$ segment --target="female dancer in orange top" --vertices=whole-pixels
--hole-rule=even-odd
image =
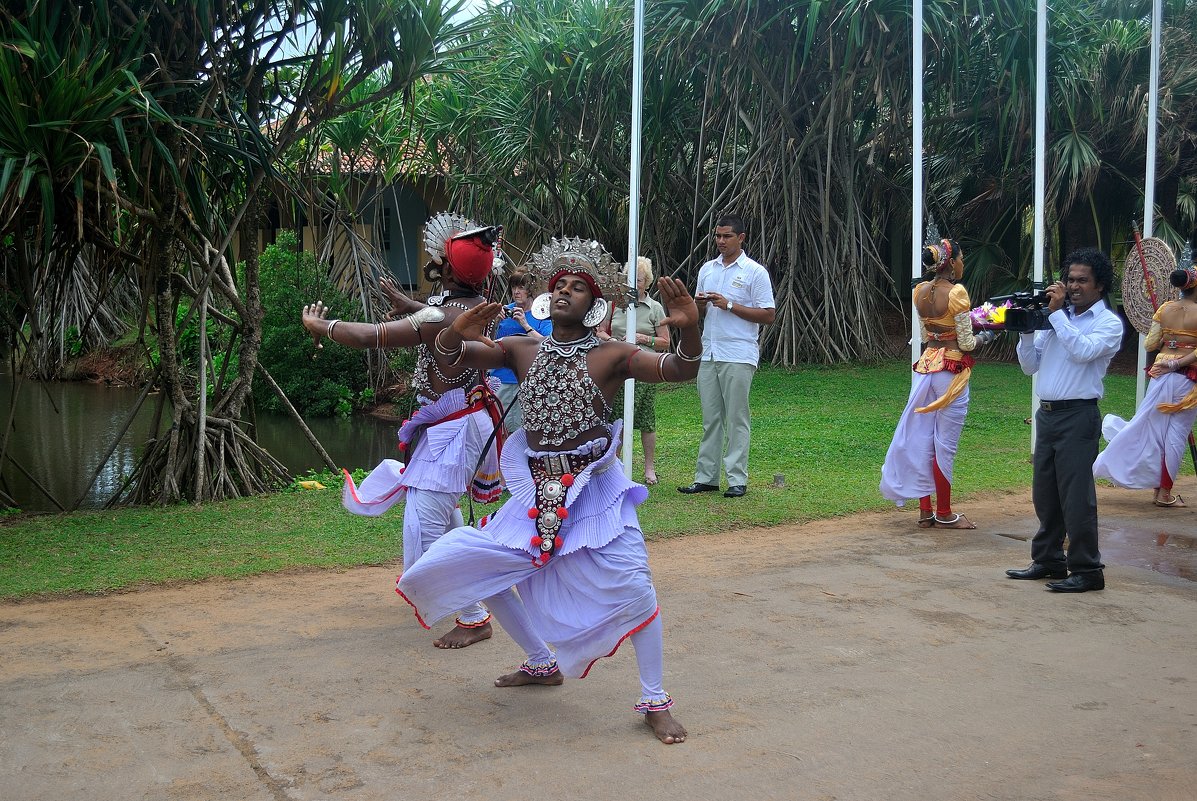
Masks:
[[[1175,270],[1170,277],[1171,283],[1181,289],[1180,299],[1162,304],[1156,313],[1145,343],[1147,351],[1159,350],[1149,373],[1151,380],[1147,393],[1135,416],[1128,422],[1108,414],[1103,424],[1103,433],[1109,443],[1094,463],[1094,476],[1111,480],[1119,486],[1135,489],[1155,488],[1154,504],[1161,507],[1185,507],[1182,497],[1171,492],[1197,412],[1197,267]]]
[[[914,368],[915,375],[910,395],[883,464],[880,491],[885,497],[901,505],[909,498],[919,498],[920,506],[919,527],[976,528],[971,521],[951,509],[951,484],[956,450],[969,403],[969,380],[973,358],[969,353],[977,346],[969,313],[971,305],[966,288],[958,283],[963,273],[963,255],[957,241],[946,239],[923,250],[923,264],[935,271],[932,278],[917,285],[912,296],[920,317],[925,348]],[[932,493],[936,500],[933,512]]]

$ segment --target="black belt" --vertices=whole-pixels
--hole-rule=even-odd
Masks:
[[[1040,410],[1051,412],[1063,410],[1076,407],[1084,406],[1097,405],[1097,399],[1068,399],[1064,400],[1056,400],[1052,401],[1040,400]]]
[[[529,458],[529,464],[534,480],[539,482],[549,478],[558,478],[566,474],[578,475],[587,466],[601,457],[604,453],[600,451],[596,453],[589,453],[584,455],[575,453],[561,453]]]

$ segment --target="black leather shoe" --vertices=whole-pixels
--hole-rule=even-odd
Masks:
[[[719,490],[719,486],[696,482],[688,486],[677,488],[679,492],[686,494],[695,494],[705,492],[713,492]]]
[[[1074,573],[1062,581],[1049,582],[1045,585],[1047,589],[1054,592],[1077,593],[1095,590],[1103,590],[1105,585],[1103,572],[1099,570],[1090,572]]]
[[[1026,569],[1009,569],[1005,571],[1006,575],[1010,578],[1014,579],[1031,580],[1038,580],[1046,578],[1055,579],[1063,579],[1067,578],[1067,571],[1063,569],[1051,568],[1038,562],[1032,562]]]
[[[732,498],[735,497],[743,497],[746,493],[746,485],[732,485],[723,493],[724,497]]]

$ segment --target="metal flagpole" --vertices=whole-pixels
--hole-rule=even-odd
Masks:
[[[911,256],[912,285],[916,282],[921,271],[922,230],[924,213],[923,132],[924,109],[923,90],[924,55],[923,44],[923,0],[913,0],[912,49],[912,185]],[[911,295],[911,362],[917,362],[921,354],[920,328],[918,310]]]
[[[1145,178],[1142,234],[1145,239],[1153,236],[1155,180],[1156,174],[1156,159],[1160,49],[1162,22],[1162,0],[1154,0],[1151,21],[1150,77],[1149,81]],[[1143,400],[1145,393],[1147,358],[1144,335],[1140,333],[1138,339],[1138,369],[1136,373],[1136,411]]]
[[[1045,237],[1045,225],[1044,221],[1045,201],[1047,62],[1047,0],[1038,0],[1037,7],[1035,108],[1034,216],[1034,232],[1033,265],[1034,286],[1036,293],[1043,288]],[[1036,413],[1039,405],[1038,386],[1038,373],[1032,375],[1031,422],[1031,450],[1034,451],[1037,436]]]
[[[628,245],[628,301],[626,316],[626,340],[634,345],[636,336],[637,262],[639,251],[639,229],[641,157],[643,58],[643,0],[634,0],[634,33],[633,56],[631,144]],[[625,475],[630,478],[632,474],[633,441],[634,379],[628,378],[624,387],[623,434],[623,449],[622,456]]]

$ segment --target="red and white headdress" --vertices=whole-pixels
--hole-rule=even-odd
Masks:
[[[574,237],[552,239],[531,257],[532,271],[540,284],[550,290],[562,275],[577,275],[585,280],[596,297],[609,299],[622,305],[627,299],[622,295],[627,283],[623,266],[615,262],[611,255],[600,242]]]
[[[502,263],[495,246],[500,230],[494,226],[481,226],[462,215],[450,212],[441,212],[426,222],[424,230],[424,246],[434,265],[450,264],[456,280],[471,286],[481,286]]]

